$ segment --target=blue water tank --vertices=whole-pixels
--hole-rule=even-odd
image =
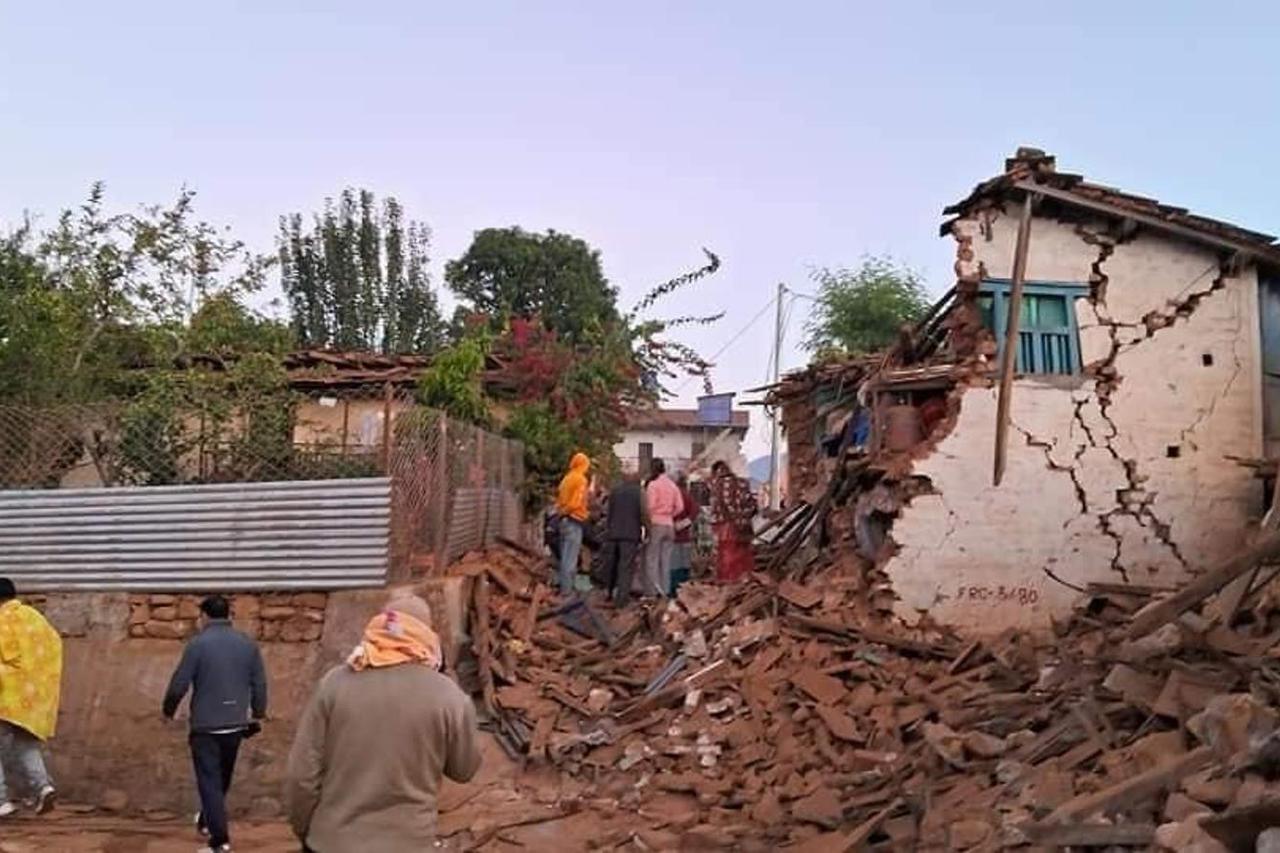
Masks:
[[[730,393],[700,396],[697,401],[698,424],[706,426],[729,426],[732,422],[732,407],[735,394]]]

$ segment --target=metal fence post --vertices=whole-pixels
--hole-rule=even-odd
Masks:
[[[449,473],[447,416],[440,412],[437,418],[437,445],[433,464],[435,476],[434,513],[435,518],[433,543],[436,571],[441,571],[446,564],[448,549],[448,529]]]

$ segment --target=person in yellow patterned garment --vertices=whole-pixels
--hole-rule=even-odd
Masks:
[[[12,580],[0,577],[0,819],[16,812],[6,784],[5,770],[15,768],[21,771],[35,796],[34,807],[37,813],[46,813],[54,806],[55,791],[44,763],[41,746],[54,734],[59,703],[62,666],[62,646],[60,636],[39,611],[19,601]]]

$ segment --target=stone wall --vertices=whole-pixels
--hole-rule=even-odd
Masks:
[[[194,811],[196,802],[186,738],[186,702],[180,709],[177,723],[162,719],[161,701],[186,639],[195,629],[199,597],[163,594],[76,594],[22,597],[43,611],[64,638],[64,668],[58,731],[50,743],[51,769],[66,799],[130,813],[161,811],[180,814]],[[235,813],[278,814],[286,760],[296,723],[317,682],[328,669],[341,663],[358,641],[366,622],[388,601],[388,589],[342,592],[241,594],[232,596],[234,625],[258,639],[268,676],[269,710],[263,733],[244,744],[231,804]],[[434,580],[407,590],[426,597],[451,663],[463,638],[464,578]]]
[[[329,594],[322,592],[239,594],[231,596],[232,617],[238,628],[256,640],[275,642],[315,642],[321,638]],[[142,638],[182,640],[193,634],[198,626],[200,596],[192,595],[152,594],[130,594],[129,637]]]
[[[1007,473],[999,488],[991,484],[996,391],[988,386],[965,390],[954,430],[913,469],[931,483],[931,493],[914,498],[894,524],[891,534],[900,551],[885,565],[905,618],[922,615],[978,632],[995,632],[1011,626],[1042,627],[1069,608],[1078,594],[1049,575],[1080,588],[1092,580],[1162,586],[1173,584],[1237,549],[1262,507],[1262,489],[1250,471],[1230,458],[1258,456],[1261,446],[1259,327],[1255,271],[1229,269],[1212,250],[1144,232],[1123,241],[1109,237],[1099,224],[1063,222],[1037,217],[1032,226],[1027,279],[1089,284],[1091,297],[1076,302],[1085,374],[1071,377],[1025,376],[1014,382]],[[1017,215],[990,211],[955,223],[960,278],[1009,278]]]

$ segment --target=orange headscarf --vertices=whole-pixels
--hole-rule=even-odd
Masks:
[[[390,608],[374,616],[366,626],[362,640],[349,657],[346,663],[357,671],[372,668],[387,667],[407,663],[421,663],[438,670],[442,660],[439,637],[426,623],[404,612]]]

